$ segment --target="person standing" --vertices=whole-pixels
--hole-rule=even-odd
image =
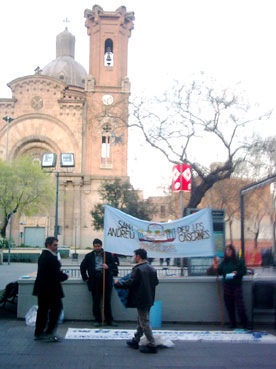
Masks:
[[[142,249],[138,249],[134,251],[134,259],[137,264],[134,266],[130,277],[126,280],[115,281],[115,288],[124,288],[129,289],[129,292],[126,306],[131,308],[136,307],[138,314],[138,325],[137,330],[132,340],[127,341],[127,345],[135,349],[139,348],[142,353],[156,353],[157,349],[150,325],[149,320],[149,314],[151,306],[154,304],[155,292],[156,287],[159,283],[156,270],[148,263],[146,250]],[[139,346],[139,341],[143,334],[144,333],[148,341],[148,346]]]
[[[61,271],[61,265],[57,257],[58,239],[54,237],[48,237],[45,242],[45,249],[40,256],[38,260],[38,271],[34,286],[33,293],[38,299],[38,307],[34,337],[35,340],[46,340],[50,342],[58,342],[59,338],[55,334],[59,317],[62,310],[62,299],[64,295],[61,283],[62,282],[68,279],[68,275]]]
[[[111,253],[105,251],[105,256],[102,246],[102,241],[99,239],[94,239],[93,244],[94,250],[86,255],[80,266],[80,270],[83,281],[87,282],[88,289],[92,293],[93,303],[93,313],[95,320],[95,326],[100,328],[102,319],[101,308],[101,302],[103,295],[103,284],[104,272],[105,274],[105,284],[104,307],[104,313],[106,324],[110,326],[118,326],[113,321],[111,306],[111,296],[113,284],[113,278],[112,274],[113,264],[113,258]]]
[[[248,325],[248,321],[245,309],[243,300],[242,285],[242,279],[245,274],[246,276],[246,267],[244,259],[238,259],[234,248],[232,244],[226,246],[223,260],[219,265],[215,258],[213,264],[213,269],[218,271],[218,275],[223,275],[223,279],[224,301],[228,312],[230,324],[230,328],[236,328],[236,307],[243,328],[246,329]]]

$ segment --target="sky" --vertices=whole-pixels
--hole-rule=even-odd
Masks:
[[[276,5],[275,0],[176,0],[167,1],[155,0],[97,0],[97,4],[107,11],[114,11],[121,5],[127,6],[127,11],[135,11],[135,23],[129,43],[128,72],[133,94],[157,94],[171,84],[172,79],[184,81],[191,75],[202,71],[212,76],[226,86],[233,86],[240,82],[250,99],[269,109],[276,106],[275,90],[276,82],[276,55],[275,50],[276,28],[275,15]],[[84,9],[92,9],[94,2],[83,0],[73,2],[66,0],[45,1],[37,0],[10,0],[3,3],[0,9],[0,33],[1,46],[0,69],[0,98],[12,97],[7,83],[19,77],[34,74],[34,69],[38,66],[42,68],[55,58],[55,45],[56,35],[65,29],[65,18],[69,19],[68,29],[76,38],[75,59],[88,70],[89,51],[88,38],[84,24]],[[137,148],[136,137],[130,133],[129,150],[129,175],[134,186],[144,190],[145,196],[156,195],[159,187],[170,182],[172,165],[168,163],[165,158],[141,141]],[[271,122],[269,133],[275,135],[275,125]]]

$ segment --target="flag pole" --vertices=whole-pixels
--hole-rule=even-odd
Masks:
[[[180,218],[184,217],[183,216],[183,163],[181,163],[180,166],[180,192],[179,190],[180,196]],[[183,257],[181,257],[180,260],[180,275],[183,276],[184,276],[184,272]]]
[[[220,316],[221,326],[223,329],[224,325],[224,321],[223,312],[222,304],[221,291],[220,287],[219,278],[218,270],[216,270],[216,280],[217,286],[218,298],[219,304]]]
[[[105,299],[105,283],[106,271],[103,267],[103,288],[102,305],[102,326],[104,326],[104,315]],[[105,265],[106,261],[106,253],[104,250],[104,255],[103,262]]]

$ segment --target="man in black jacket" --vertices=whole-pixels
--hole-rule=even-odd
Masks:
[[[111,253],[105,251],[105,263],[104,260],[104,252],[102,248],[102,241],[99,239],[94,239],[93,244],[94,251],[91,252],[86,255],[80,266],[81,275],[83,280],[87,282],[88,288],[90,292],[91,290],[93,301],[93,314],[95,318],[95,326],[99,327],[101,324],[101,301],[103,294],[103,271],[105,271],[105,291],[104,310],[105,320],[107,325],[116,326],[113,320],[111,308],[111,296],[113,284],[113,278],[112,274],[113,264],[113,258]]]
[[[155,289],[159,282],[157,276],[156,270],[148,263],[146,250],[142,249],[138,249],[134,251],[134,257],[136,264],[133,269],[129,279],[121,281],[115,281],[115,288],[129,288],[129,293],[126,307],[136,307],[138,314],[138,327],[133,339],[126,343],[131,347],[137,349],[139,348],[142,353],[156,353],[157,350],[149,321],[149,314],[151,306],[154,304],[155,294]],[[144,333],[148,341],[148,345],[139,347],[139,341],[143,334]]]
[[[59,317],[62,309],[62,299],[64,295],[61,284],[64,281],[68,279],[68,276],[60,270],[61,265],[57,258],[58,239],[54,237],[48,237],[45,242],[46,249],[43,251],[38,260],[38,271],[34,286],[33,295],[38,296],[38,307],[35,332],[34,331],[35,340],[46,340],[52,342],[58,342],[59,338],[55,334]],[[47,329],[45,330],[47,324]]]

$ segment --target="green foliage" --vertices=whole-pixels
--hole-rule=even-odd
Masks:
[[[4,217],[3,224],[1,228],[1,236],[5,237],[6,233],[6,229],[10,216],[16,212],[29,216],[34,215],[45,208],[54,200],[55,192],[55,186],[49,174],[44,173],[38,163],[34,163],[28,155],[17,159],[10,163],[0,160],[0,209]]]
[[[99,190],[99,193],[103,203],[96,204],[94,208],[91,212],[92,218],[93,218],[92,223],[93,227],[97,230],[103,229],[104,224],[104,203],[106,203],[113,207],[118,209],[128,214],[140,219],[146,220],[150,220],[152,216],[156,211],[155,207],[150,200],[143,200],[139,199],[138,192],[134,190],[133,186],[129,182],[125,182],[119,179],[116,179],[111,182],[103,182]]]
[[[6,238],[0,237],[0,249],[8,248],[8,240]]]

